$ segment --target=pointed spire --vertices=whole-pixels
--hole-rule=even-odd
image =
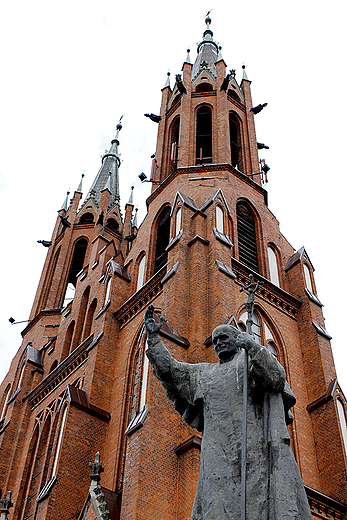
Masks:
[[[77,189],[77,192],[81,192],[82,194],[82,181],[84,177],[84,172],[81,176],[81,179],[79,185]]]
[[[119,203],[120,198],[119,189],[119,181],[118,170],[121,164],[120,155],[118,151],[119,141],[119,133],[122,128],[121,121],[122,115],[116,127],[117,130],[115,138],[111,142],[111,146],[109,151],[105,151],[105,153],[102,157],[102,164],[85,200],[93,197],[97,207],[99,206],[102,191],[107,188],[111,194],[109,202],[109,207],[113,206],[115,203]]]
[[[136,206],[135,213],[132,223],[132,227],[136,227],[137,228],[138,226],[137,221],[137,217],[138,207],[137,208]]]
[[[187,51],[187,55],[186,58],[185,62],[186,60],[186,63],[191,63],[190,54],[190,50],[188,47]]]
[[[131,186],[131,191],[129,199],[128,204],[131,204],[132,206],[133,202],[133,194],[134,186],[135,185]]]
[[[203,39],[198,45],[197,52],[198,54],[192,69],[192,82],[195,79],[202,69],[207,69],[216,79],[216,69],[215,64],[218,59],[219,51],[219,47],[217,43],[213,40],[213,33],[210,28],[211,20],[208,13],[205,19],[206,29],[203,34]]]
[[[63,210],[67,211],[68,207],[68,199],[70,192],[68,191],[65,199],[62,205],[62,206],[59,211]]]
[[[243,78],[244,80],[248,80],[249,82],[247,74],[245,70],[245,64],[242,65],[243,73]]]
[[[166,82],[164,88],[166,87],[170,87],[170,73],[168,70],[167,75],[167,77]]]

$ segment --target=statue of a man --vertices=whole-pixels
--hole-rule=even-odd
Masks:
[[[247,520],[313,520],[297,465],[290,447],[290,439],[286,425],[290,419],[289,408],[295,404],[295,398],[287,382],[284,369],[269,350],[256,343],[250,335],[229,325],[218,326],[213,332],[212,339],[219,362],[191,364],[179,362],[172,357],[159,338],[159,332],[163,319],[157,323],[154,319],[154,308],[151,304],[147,309],[144,319],[148,337],[147,355],[152,365],[155,376],[161,381],[176,409],[188,423],[203,433],[199,479],[191,520],[240,520],[241,502],[241,455],[242,399],[244,355],[240,348],[248,350],[249,362],[249,383],[247,414],[248,427],[247,442],[247,468],[246,487]]]

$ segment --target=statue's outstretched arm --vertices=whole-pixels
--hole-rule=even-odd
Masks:
[[[160,379],[171,382],[171,374],[172,364],[174,360],[162,342],[159,336],[159,332],[163,322],[163,318],[161,317],[158,324],[154,319],[154,306],[150,305],[147,309],[144,318],[144,322],[147,333],[148,348],[146,352],[151,363],[160,374]]]

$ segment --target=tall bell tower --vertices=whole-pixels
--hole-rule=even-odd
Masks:
[[[132,193],[122,217],[118,181],[120,163],[118,153],[120,124],[95,180],[83,203],[81,184],[69,202],[68,196],[59,213],[27,328],[22,331],[23,342],[0,389],[1,409],[0,436],[0,489],[11,492],[12,507],[8,519],[77,519],[108,518],[112,520],[158,519],[179,520],[189,519],[198,479],[201,433],[187,424],[177,412],[148,366],[143,316],[150,302],[154,305],[157,318],[165,317],[161,333],[164,343],[177,360],[191,362],[217,362],[210,337],[216,325],[226,322],[245,330],[246,314],[244,288],[251,273],[259,282],[253,318],[253,335],[284,365],[289,383],[297,399],[289,432],[292,446],[310,503],[313,518],[343,519],[346,512],[346,451],[347,445],[346,400],[337,380],[330,343],[315,282],[313,265],[304,246],[296,252],[279,230],[279,224],[269,208],[265,187],[267,167],[259,163],[258,150],[265,146],[257,142],[254,118],[264,105],[252,107],[251,86],[244,67],[242,80],[237,82],[235,70],[228,70],[212,31],[209,17],[193,64],[189,50],[181,71],[171,86],[168,74],[158,115],[151,114],[149,124],[158,124],[157,146],[151,172],[152,191],[146,202],[148,214],[138,227]],[[87,463],[94,461],[90,479]]]

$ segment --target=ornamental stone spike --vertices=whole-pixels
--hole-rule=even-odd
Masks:
[[[0,511],[1,515],[0,516],[0,520],[6,520],[9,513],[9,510],[12,506],[13,508],[13,503],[11,501],[11,491],[8,491],[6,497],[7,498],[0,499],[0,504],[1,508]]]
[[[100,475],[104,470],[104,469],[100,460],[100,454],[98,451],[95,456],[95,461],[89,463],[89,467],[91,468],[91,473],[90,477],[92,481],[100,482]]]
[[[164,88],[166,87],[170,87],[170,72],[167,72],[167,77],[166,82]]]
[[[63,210],[67,211],[68,207],[68,199],[70,192],[71,191],[68,191],[65,199],[63,203],[61,209],[60,207],[60,211]]]

